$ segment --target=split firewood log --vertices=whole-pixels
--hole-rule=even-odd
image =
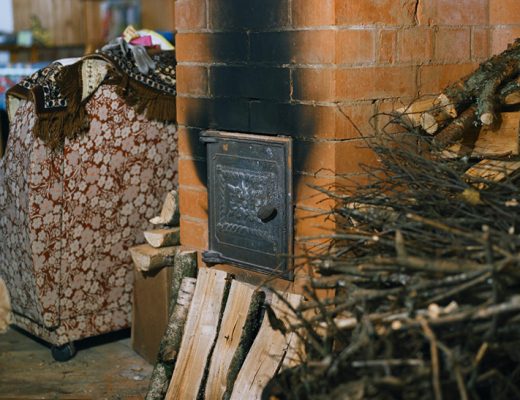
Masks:
[[[442,132],[447,129],[449,133],[445,133],[446,138],[456,132],[450,132],[451,128],[459,134],[461,130],[468,129],[471,125],[475,126],[480,123],[487,125],[492,125],[496,120],[496,114],[490,119],[490,115],[484,116],[487,122],[482,121],[482,116],[478,119],[478,105],[475,104],[470,106],[465,110],[460,113],[454,112],[451,115],[445,112],[446,107],[442,106],[435,106],[430,110],[424,111],[420,116],[420,125],[428,134],[434,134],[440,130],[443,126],[446,126]],[[517,105],[520,104],[520,78],[507,83],[499,92],[497,96],[497,104],[507,106]],[[445,103],[447,101],[445,96],[442,95]],[[458,126],[452,128],[453,122]],[[437,140],[444,143],[447,140]],[[452,106],[451,110],[456,110]]]
[[[421,115],[426,112],[430,112],[435,106],[433,101],[437,100],[433,97],[425,99],[419,99],[413,102],[407,106],[396,109],[395,112],[398,117],[402,119],[402,123],[411,127],[415,128],[421,126]]]
[[[189,309],[195,290],[197,271],[197,252],[193,251],[181,251],[175,257],[173,274],[170,293],[170,298],[169,321],[161,342],[157,362],[154,368],[150,382],[146,400],[163,400],[167,392],[170,381],[172,376],[180,346]]]
[[[0,333],[6,332],[11,322],[11,306],[9,293],[6,285],[2,278],[0,278]]]
[[[471,106],[463,112],[440,132],[439,134],[435,136],[433,143],[441,147],[451,144],[459,140],[463,137],[464,133],[469,132],[474,129],[477,129],[475,124],[477,117],[477,106]],[[436,128],[438,128],[437,124]]]
[[[175,246],[159,248],[155,248],[147,244],[143,244],[130,248],[132,259],[138,271],[145,272],[155,270],[170,265],[174,265],[174,258],[178,251],[178,247]]]
[[[229,399],[237,376],[256,337],[261,321],[261,313],[265,297],[265,293],[243,282],[233,281],[230,290],[226,306],[210,364],[204,393],[206,399]]]
[[[167,193],[160,215],[151,219],[150,222],[155,225],[178,226],[180,217],[179,210],[179,206],[178,195],[177,191],[173,190]]]
[[[168,346],[168,350],[175,352],[175,357],[170,357],[174,354],[169,355],[170,359],[159,359],[154,368],[150,381],[148,392],[145,399],[148,400],[163,400],[167,392],[175,364],[176,357],[181,341],[189,309],[195,290],[196,282],[195,278],[186,277],[182,281],[178,297],[170,317],[165,335],[161,343],[160,358],[163,351],[163,347]],[[169,341],[168,345],[164,342]]]
[[[489,183],[494,182],[499,182],[504,180],[510,176],[516,173],[520,170],[520,161],[516,160],[496,160],[484,159],[467,170],[464,175],[465,180],[472,184],[472,186],[479,190],[487,188]]]
[[[520,105],[520,39],[517,39],[506,51],[493,57],[484,63],[475,71],[449,86],[435,98],[421,99],[414,101],[409,106],[396,109],[396,115],[401,119],[400,124],[413,128],[420,127],[429,134],[434,134],[444,127],[451,126],[451,120],[455,119],[457,127],[452,128],[459,134],[460,128],[470,123],[479,123],[485,125],[491,125],[497,120],[497,116],[500,106]],[[460,115],[468,108],[472,110],[463,116]],[[447,136],[454,134],[450,132]]]
[[[184,328],[189,334],[183,335],[172,376],[165,400],[188,399],[197,399],[201,388],[204,384],[207,371],[206,367],[211,354],[225,306],[232,280],[232,276],[225,272],[213,269],[201,268],[198,272],[196,288]]]
[[[509,82],[501,89],[502,103],[503,104],[508,106],[520,104],[520,77],[518,77],[514,80]]]
[[[478,119],[485,125],[491,125],[496,119],[497,108],[500,102],[499,95],[499,88],[511,80],[517,79],[520,69],[520,39],[517,39],[507,50],[500,54],[494,56],[487,61],[481,64],[477,70],[449,86],[439,96],[435,104],[440,107],[444,107],[448,113],[452,112],[454,118],[458,115],[472,104],[476,102]]]
[[[180,237],[180,230],[179,226],[174,228],[166,229],[158,229],[144,232],[144,236],[146,240],[151,246],[155,248],[159,248],[179,245]]]
[[[449,142],[444,143],[450,145],[445,151],[452,153],[458,157],[465,156],[472,158],[492,158],[516,156],[520,154],[520,145],[519,140],[520,128],[520,111],[515,112],[502,112],[500,115],[500,122],[491,126],[481,126],[476,129],[460,130],[462,133],[462,141],[455,143]],[[451,128],[451,123],[447,128]]]
[[[254,342],[235,381],[231,395],[229,400],[239,400],[243,399],[260,400],[265,386],[283,365],[284,359],[289,352],[292,356],[291,341],[297,339],[294,332],[281,332],[296,323],[297,318],[293,312],[303,300],[302,296],[294,294],[286,294],[281,297],[277,296],[272,299],[270,304],[267,308],[260,329]]]

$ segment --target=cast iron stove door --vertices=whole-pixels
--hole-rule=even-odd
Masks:
[[[279,137],[211,131],[203,132],[201,140],[207,144],[209,215],[209,251],[203,253],[204,261],[211,264],[229,263],[260,272],[278,275],[287,279],[293,279],[290,271],[293,233],[292,196],[292,139],[285,137]]]

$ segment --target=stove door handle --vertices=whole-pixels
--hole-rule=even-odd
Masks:
[[[266,223],[272,220],[276,217],[277,213],[277,209],[274,206],[270,205],[265,205],[260,207],[257,213],[257,217],[263,222]]]

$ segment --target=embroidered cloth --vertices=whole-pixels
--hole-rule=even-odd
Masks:
[[[175,101],[176,91],[175,60],[174,51],[154,51],[149,55],[154,63],[154,68],[149,70],[147,74],[141,72],[137,66],[131,52],[119,47],[114,47],[106,49],[99,50],[72,63],[57,61],[39,70],[7,91],[8,112],[12,120],[21,99],[31,101],[35,104],[36,122],[32,133],[43,141],[47,146],[53,149],[61,148],[66,138],[74,138],[89,128],[89,122],[85,107],[86,102],[102,83],[115,85],[117,93],[126,103],[145,115],[149,119],[170,122],[175,122]]]

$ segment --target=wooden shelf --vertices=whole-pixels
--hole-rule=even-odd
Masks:
[[[14,63],[21,61],[20,54],[27,54],[29,57],[24,57],[23,61],[34,63],[40,61],[45,61],[68,56],[69,52],[73,56],[83,55],[84,51],[84,44],[72,45],[50,46],[35,45],[31,46],[22,46],[11,44],[0,44],[0,51],[5,51],[10,53],[10,62]],[[42,58],[44,55],[48,55],[47,59]],[[59,56],[61,54],[64,56]]]

